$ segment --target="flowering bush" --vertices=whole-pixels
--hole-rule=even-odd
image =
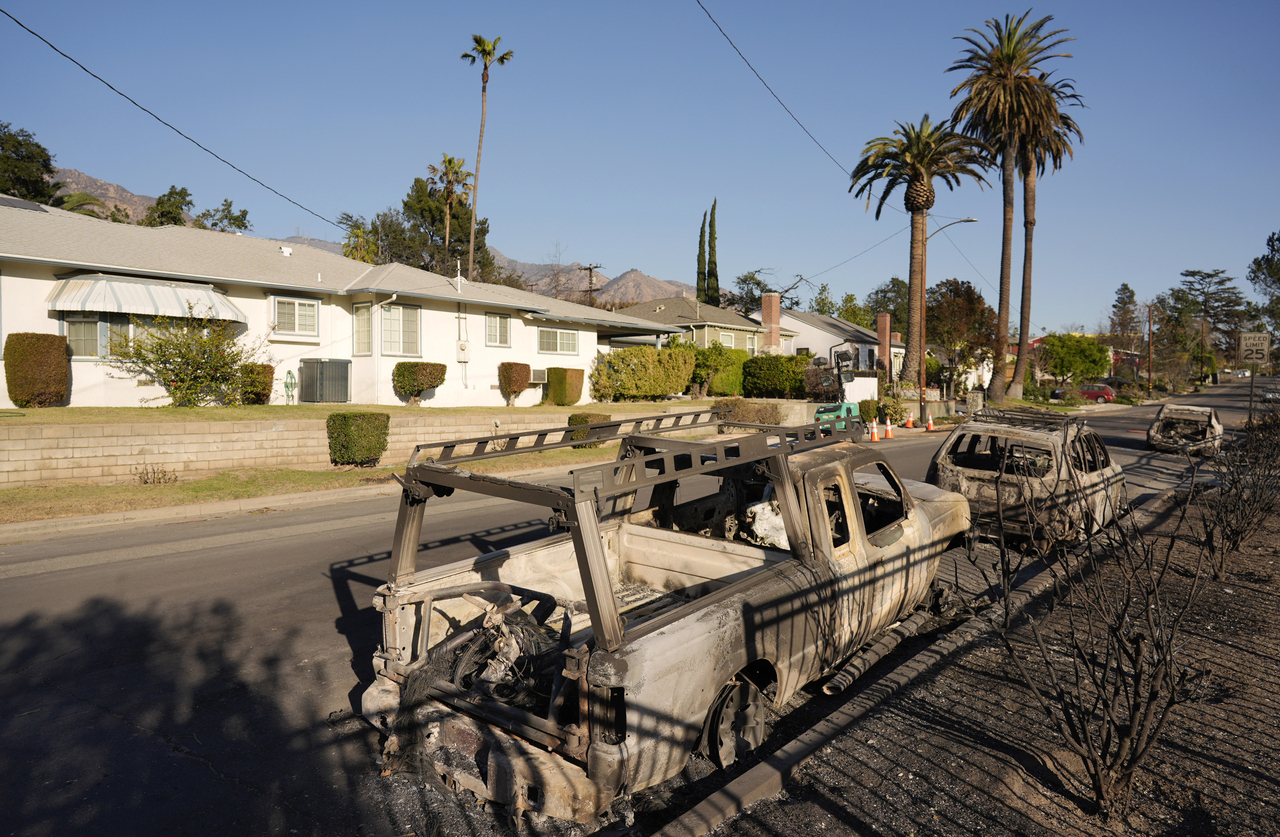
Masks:
[[[130,314],[134,333],[132,337],[125,331],[115,330],[111,333],[106,364],[134,376],[147,378],[164,387],[173,407],[185,407],[241,403],[244,367],[259,361],[265,338],[249,345],[240,341],[236,323],[198,314],[190,307],[186,318],[170,318],[158,316],[148,323]]]

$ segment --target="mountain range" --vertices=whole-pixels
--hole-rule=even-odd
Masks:
[[[595,304],[613,309],[654,299],[695,295],[695,286],[680,282],[660,280],[633,268],[611,278],[605,274],[576,262],[569,264],[553,263],[549,264],[527,263],[509,258],[490,245],[489,249],[498,266],[521,276],[527,290],[544,295],[584,303],[594,300]],[[65,185],[59,193],[84,192],[102,200],[108,212],[115,204],[127,209],[133,220],[142,218],[156,198],[135,194],[121,186],[98,179],[73,169],[56,168],[54,178]],[[295,235],[281,240],[289,243],[304,244],[340,254],[343,246],[339,243]]]

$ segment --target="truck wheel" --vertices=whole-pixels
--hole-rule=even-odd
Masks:
[[[717,768],[725,768],[761,745],[767,734],[763,695],[750,680],[738,679],[722,688],[708,715],[706,738],[708,755]]]

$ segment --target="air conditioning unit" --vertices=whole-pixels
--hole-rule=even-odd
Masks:
[[[349,401],[351,359],[333,359],[301,358],[299,397],[299,403],[345,403]]]
[[[547,369],[531,369],[530,374],[530,384],[547,384]]]

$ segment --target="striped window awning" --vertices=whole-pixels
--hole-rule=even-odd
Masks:
[[[229,300],[224,292],[208,284],[156,281],[100,274],[93,274],[58,280],[47,298],[48,309],[54,311],[102,312],[186,318],[192,315],[247,323],[247,316]]]

